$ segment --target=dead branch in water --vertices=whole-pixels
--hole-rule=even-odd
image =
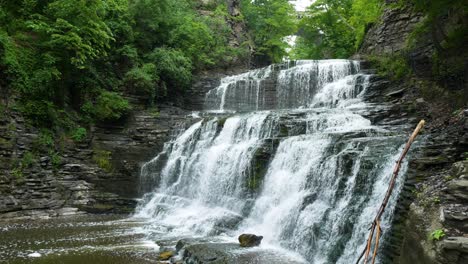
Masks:
[[[394,168],[392,177],[384,199],[375,218],[374,218],[369,234],[367,241],[366,247],[361,254],[356,263],[358,264],[364,255],[364,264],[366,264],[370,253],[375,231],[377,227],[377,233],[375,239],[375,243],[372,261],[373,264],[375,263],[379,241],[380,240],[381,232],[380,225],[381,221],[381,217],[383,214],[393,191],[400,168],[403,161],[412,144],[419,132],[425,124],[425,120],[421,120],[410,137],[399,159],[398,159]]]

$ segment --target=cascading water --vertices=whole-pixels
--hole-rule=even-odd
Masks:
[[[222,79],[220,87],[208,92],[206,99],[207,110],[216,110],[217,116],[207,117],[193,125],[165,146],[163,152],[142,167],[142,178],[154,183],[154,191],[146,194],[137,211],[137,216],[151,218],[157,228],[163,228],[170,236],[213,236],[221,234],[233,237],[248,232],[264,236],[264,243],[283,247],[299,253],[310,263],[349,263],[364,246],[368,227],[385,193],[391,170],[403,141],[390,127],[377,126],[365,117],[368,110],[376,107],[367,104],[362,98],[369,86],[369,75],[359,73],[359,62],[345,60],[327,60],[323,61],[300,61],[277,65]],[[396,198],[391,201],[384,220],[384,227],[389,225]],[[245,112],[222,117],[218,115],[225,110]]]

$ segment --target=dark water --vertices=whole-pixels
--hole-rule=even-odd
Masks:
[[[80,263],[111,263],[116,264],[123,263],[127,264],[136,263],[155,263],[158,255],[158,246],[153,242],[146,239],[143,230],[139,228],[143,223],[133,220],[124,219],[120,216],[78,216],[45,220],[33,220],[9,222],[0,222],[0,263],[65,263],[69,264]]]

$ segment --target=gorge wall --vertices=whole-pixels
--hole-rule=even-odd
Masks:
[[[468,208],[467,203],[468,183],[466,171],[468,164],[466,160],[468,148],[468,113],[466,101],[463,108],[452,112],[452,107],[441,99],[428,96],[434,88],[433,57],[435,49],[431,36],[420,38],[413,47],[408,48],[407,44],[412,32],[424,19],[424,15],[415,11],[411,5],[397,5],[397,1],[387,1],[381,20],[369,29],[360,50],[360,56],[404,56],[413,74],[405,79],[392,82],[393,90],[389,95],[395,108],[401,105],[401,111],[426,119],[425,138],[424,144],[414,152],[415,156],[411,159],[406,186],[401,196],[393,225],[392,236],[386,247],[387,254],[395,256],[394,263],[466,263],[468,259]],[[466,81],[460,85],[454,85],[448,81],[444,93],[449,94],[457,89],[467,92]],[[434,238],[431,234],[438,230],[445,235],[439,240]]]
[[[228,68],[196,73],[192,86],[181,98],[170,98],[156,107],[148,107],[147,99],[135,94],[131,91],[126,91],[125,96],[133,108],[128,116],[114,123],[99,122],[88,128],[87,137],[78,142],[66,137],[59,138],[55,135],[43,135],[42,131],[29,124],[14,106],[17,99],[11,92],[4,78],[0,79],[0,219],[42,217],[42,218],[86,212],[95,213],[132,213],[140,194],[139,185],[140,166],[162,150],[164,143],[170,139],[173,132],[192,123],[191,111],[202,110],[205,93],[218,85],[221,77],[242,71],[248,63],[239,58]],[[227,0],[226,4],[230,15],[228,23],[233,32],[228,43],[235,48],[248,38],[243,20],[239,18],[239,0]],[[201,16],[211,16],[210,6],[217,5],[217,1],[207,0],[199,0],[196,7]]]

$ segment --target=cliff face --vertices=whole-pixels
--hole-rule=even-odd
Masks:
[[[429,78],[432,73],[432,65],[431,61],[434,49],[434,47],[430,37],[421,38],[422,41],[418,41],[416,45],[411,49],[407,49],[408,41],[412,33],[415,29],[424,19],[424,15],[415,11],[411,5],[405,5],[392,8],[389,7],[385,8],[379,22],[369,29],[359,51],[360,54],[373,55],[390,55],[400,53],[410,61],[411,67],[416,75]],[[387,1],[394,4],[399,1]]]
[[[185,112],[179,108],[169,107],[161,109],[157,115],[147,110],[135,110],[121,125],[99,125],[92,128],[87,137],[79,143],[67,138],[54,139],[53,145],[58,146],[59,152],[53,153],[48,149],[39,146],[43,136],[39,130],[27,124],[19,114],[14,112],[5,112],[0,121],[0,218],[45,217],[73,214],[83,211],[95,213],[131,213],[138,197],[139,168],[142,163],[149,160],[161,150],[164,143],[170,139],[171,132],[185,121]]]
[[[420,38],[414,47],[407,48],[407,44],[412,32],[424,18],[422,14],[415,12],[411,5],[395,7],[387,6],[383,13],[381,20],[369,29],[360,50],[360,55],[388,56],[398,54],[406,59],[413,73],[411,77],[390,83],[394,91],[388,94],[395,106],[400,105],[402,111],[427,120],[428,124],[419,146],[413,149],[409,162],[410,167],[407,176],[406,185],[399,198],[399,205],[396,212],[392,230],[386,231],[392,234],[383,252],[395,263],[468,263],[468,202],[467,198],[468,184],[466,171],[467,165],[466,161],[468,148],[468,110],[463,108],[453,112],[447,102],[434,98],[429,102],[424,99],[424,92],[434,90],[433,65],[433,55],[436,49],[433,39],[429,36]],[[439,240],[435,233],[444,234]],[[447,85],[444,89],[450,89],[454,85]],[[395,3],[398,1],[387,1],[387,3]],[[443,93],[452,92],[447,90]]]
[[[163,105],[158,105],[158,109],[147,109],[146,99],[138,95],[126,94],[133,107],[132,112],[122,121],[111,123],[99,123],[88,129],[87,137],[78,143],[69,138],[52,138],[49,147],[42,146],[43,136],[40,130],[28,124],[20,114],[7,105],[15,104],[8,88],[0,78],[0,218],[48,217],[86,212],[97,213],[131,213],[138,199],[141,195],[139,176],[141,165],[157,155],[176,130],[192,123],[189,111],[198,111],[203,109],[204,98],[207,91],[217,86],[221,77],[242,72],[248,64],[244,58],[238,58],[229,68],[197,73],[189,90],[178,98],[172,98]],[[244,22],[240,19],[239,0],[226,0],[229,15],[226,19],[232,30],[230,45],[236,48],[248,39]],[[219,1],[201,0],[196,3],[199,14],[209,16]]]

